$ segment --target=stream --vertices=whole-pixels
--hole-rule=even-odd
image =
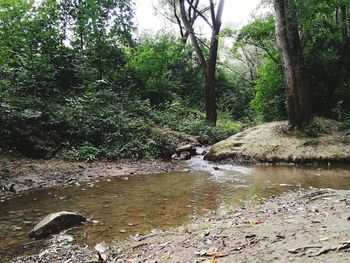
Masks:
[[[70,211],[77,211],[95,221],[69,231],[74,235],[75,242],[93,247],[103,241],[107,242],[126,239],[131,235],[139,233],[146,233],[154,229],[167,229],[189,223],[193,218],[207,215],[209,213],[219,213],[233,205],[243,205],[245,201],[253,201],[277,195],[290,190],[313,187],[317,188],[350,189],[350,170],[348,166],[330,167],[259,166],[248,167],[229,165],[215,165],[204,161],[197,157],[183,163],[192,172],[170,173],[143,175],[128,175],[123,177],[105,178],[98,178],[80,185],[42,189],[26,192],[0,203],[0,257],[1,261],[17,256],[36,252],[43,247],[43,241],[32,242],[27,235],[31,228],[42,218],[49,213],[63,210]]]

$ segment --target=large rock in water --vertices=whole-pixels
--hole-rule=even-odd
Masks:
[[[80,214],[75,212],[69,212],[63,211],[61,212],[51,213],[41,220],[32,230],[29,234],[30,237],[38,239],[47,237],[51,235],[51,234],[55,234],[65,229],[80,225],[82,222],[86,221],[86,218]]]

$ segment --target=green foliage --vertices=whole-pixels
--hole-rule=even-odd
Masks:
[[[251,123],[254,118],[254,114],[250,108],[249,104],[252,99],[254,95],[254,86],[250,85],[250,84],[229,72],[219,68],[217,80],[218,107],[222,115],[226,115],[226,119],[231,119],[238,120],[245,123]],[[220,126],[220,113],[218,122],[219,121],[217,125]]]
[[[65,1],[45,0],[39,3],[27,0],[5,0],[0,2],[0,43],[2,47],[0,54],[1,61],[0,70],[0,106],[2,126],[0,130],[0,145],[15,149],[29,156],[36,157],[51,157],[56,155],[73,160],[92,161],[102,158],[114,159],[121,158],[148,158],[169,157],[173,152],[177,144],[189,136],[198,136],[199,140],[205,143],[216,142],[239,128],[226,119],[220,129],[207,124],[202,113],[198,109],[203,105],[203,81],[192,49],[185,45],[181,41],[170,35],[160,35],[153,38],[149,37],[137,44],[131,39],[133,13],[131,0],[95,1]],[[191,107],[186,106],[186,102],[191,101]]]
[[[274,20],[272,15],[268,15],[262,18],[258,18],[252,22],[246,25],[240,30],[236,40],[235,47],[236,49],[245,45],[249,45],[258,47],[269,53],[276,49],[276,45],[274,41],[275,29]]]
[[[283,75],[279,66],[269,59],[265,59],[265,63],[260,66],[258,70],[259,75],[259,79],[257,80],[255,98],[251,102],[251,106],[255,111],[257,115],[257,119],[261,121],[269,121],[280,120],[285,119],[286,115],[285,96],[284,88],[283,83]]]
[[[204,81],[196,58],[192,49],[174,36],[161,34],[152,37],[148,36],[137,43],[132,37],[134,12],[132,0],[87,1],[25,0],[1,0],[0,5],[0,146],[17,150],[31,157],[52,157],[56,155],[73,160],[92,161],[102,158],[112,159],[123,158],[147,158],[170,157],[178,143],[194,135],[201,143],[211,144],[241,130],[243,126],[252,124],[254,120],[269,121],[284,119],[286,115],[286,107],[279,53],[276,47],[273,16],[268,14],[243,27],[236,35],[236,41],[230,52],[235,57],[234,70],[218,66],[217,75],[217,87],[219,116],[217,128],[207,124],[203,113],[204,91]],[[298,14],[306,72],[313,88],[314,108],[319,115],[331,115],[345,121],[339,128],[347,130],[350,107],[350,96],[349,73],[344,68],[346,42],[342,34],[342,24],[336,18],[336,11],[339,4],[348,4],[347,0],[297,0]],[[321,123],[313,122],[300,131],[306,136],[317,136],[325,132]],[[227,29],[224,35],[233,35]]]
[[[242,126],[238,123],[231,121],[230,120],[227,115],[219,115],[217,127],[212,126],[205,121],[205,114],[197,110],[193,109],[181,102],[182,101],[177,101],[170,104],[166,104],[164,111],[159,111],[155,119],[155,123],[158,125],[163,125],[171,129],[178,132],[188,134],[197,137],[200,143],[207,144],[211,144],[223,139],[241,130]]]
[[[86,143],[77,148],[73,148],[64,153],[64,157],[70,160],[82,161],[89,162],[93,162],[97,160],[101,155],[101,151],[88,143]]]
[[[336,93],[340,93],[341,86],[340,73],[345,53],[346,40],[342,38],[342,24],[337,17],[338,7],[342,4],[348,4],[348,1],[338,0],[332,0],[328,1],[322,0],[312,0],[308,1],[302,0],[298,0],[297,5],[299,10],[298,14],[298,18],[301,35],[305,65],[307,74],[313,88],[312,94],[313,101],[312,101],[315,114],[323,116],[335,117],[332,113],[332,109],[335,108],[337,103],[348,96],[342,96],[337,98]]]
[[[350,119],[344,121],[340,123],[339,122],[338,129],[341,131],[345,131],[348,135],[350,132]]]
[[[325,123],[320,119],[315,119],[310,123],[308,124],[298,128],[294,128],[294,134],[300,137],[317,137],[324,134],[328,133],[329,129]]]
[[[184,99],[191,97],[192,100],[197,95],[199,101],[203,100],[202,96],[198,96],[202,87],[203,83],[202,79],[198,73],[199,69],[193,55],[193,50],[187,46],[185,46],[173,36],[167,35],[162,35],[148,38],[134,48],[129,50],[130,54],[130,58],[126,67],[126,71],[134,73],[134,83],[131,83],[130,95],[139,96],[143,99],[149,99],[152,105],[158,105],[166,102],[170,102],[179,96]]]
[[[160,137],[158,132],[152,129],[151,125],[152,121],[150,118],[153,110],[147,102],[136,100],[120,99],[118,94],[107,92],[97,92],[88,97],[80,98],[70,102],[68,106],[59,111],[57,117],[61,125],[65,126],[66,138],[75,138],[69,142],[67,146],[77,145],[79,146],[72,151],[78,155],[72,155],[70,149],[66,157],[79,160],[81,156],[85,159],[85,144],[87,143],[98,150],[96,158],[105,157],[109,159],[128,158],[154,158],[162,156],[169,156],[171,151],[175,146],[165,136]]]
[[[244,62],[244,66],[248,68],[246,75],[250,76],[250,85],[255,86],[255,91],[238,84],[240,93],[244,93],[248,94],[249,101],[243,100],[246,105],[250,105],[250,109],[246,106],[243,116],[252,116],[252,109],[255,114],[255,120],[259,122],[264,121],[270,121],[283,119],[286,117],[285,100],[282,71],[279,64],[280,59],[275,40],[275,28],[273,16],[268,13],[265,17],[258,18],[249,24],[245,25],[239,32],[235,43],[231,51],[237,59]],[[242,83],[241,79],[238,83]]]

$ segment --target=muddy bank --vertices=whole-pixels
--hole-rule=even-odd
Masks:
[[[160,160],[146,161],[137,161],[125,160],[114,162],[105,162],[101,161],[93,163],[77,162],[70,162],[59,160],[37,160],[20,158],[16,157],[0,156],[0,196],[8,196],[20,191],[56,186],[72,185],[98,177],[105,178],[115,176],[134,174],[145,174],[175,171],[183,171],[186,169],[178,162],[168,162]]]
[[[102,257],[108,257],[110,262],[253,262],[348,262],[350,254],[350,191],[322,190],[314,190],[291,192],[263,201],[258,204],[247,204],[245,208],[232,207],[222,214],[214,214],[206,218],[195,220],[193,224],[185,226],[166,232],[154,231],[148,234],[135,236],[124,242],[102,245],[103,250]],[[36,255],[16,258],[11,262],[68,262],[98,262],[98,254],[94,249],[75,245],[71,237],[55,236],[48,247]]]
[[[329,120],[322,120],[327,130],[327,132],[316,137],[309,137],[301,135],[294,131],[289,131],[287,127],[287,122],[276,122],[268,123],[251,128],[236,134],[212,146],[209,152],[206,156],[206,160],[217,161],[230,161],[244,163],[280,163],[284,164],[288,163],[295,164],[331,164],[350,163],[350,136],[343,132],[337,130],[337,122]]]

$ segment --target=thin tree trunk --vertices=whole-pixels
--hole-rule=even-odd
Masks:
[[[210,51],[210,55],[208,65],[208,75],[206,81],[206,118],[209,123],[216,124],[217,120],[216,92],[216,76],[215,78],[218,53],[219,35],[222,23],[221,20],[223,9],[224,4],[224,0],[221,0],[219,3],[216,15],[213,15],[214,8],[211,0],[211,5],[213,26],[211,40]]]
[[[216,67],[217,63],[218,51],[219,35],[221,27],[221,20],[224,4],[224,0],[220,0],[218,4],[217,12],[215,15],[214,1],[210,0],[210,7],[212,22],[212,33],[209,53],[209,57],[208,61],[206,60],[203,52],[194,33],[193,26],[188,19],[185,8],[185,0],[180,0],[180,5],[181,17],[184,25],[188,33],[200,64],[205,80],[205,95],[206,115],[206,119],[210,124],[216,125],[217,119],[216,91]]]

